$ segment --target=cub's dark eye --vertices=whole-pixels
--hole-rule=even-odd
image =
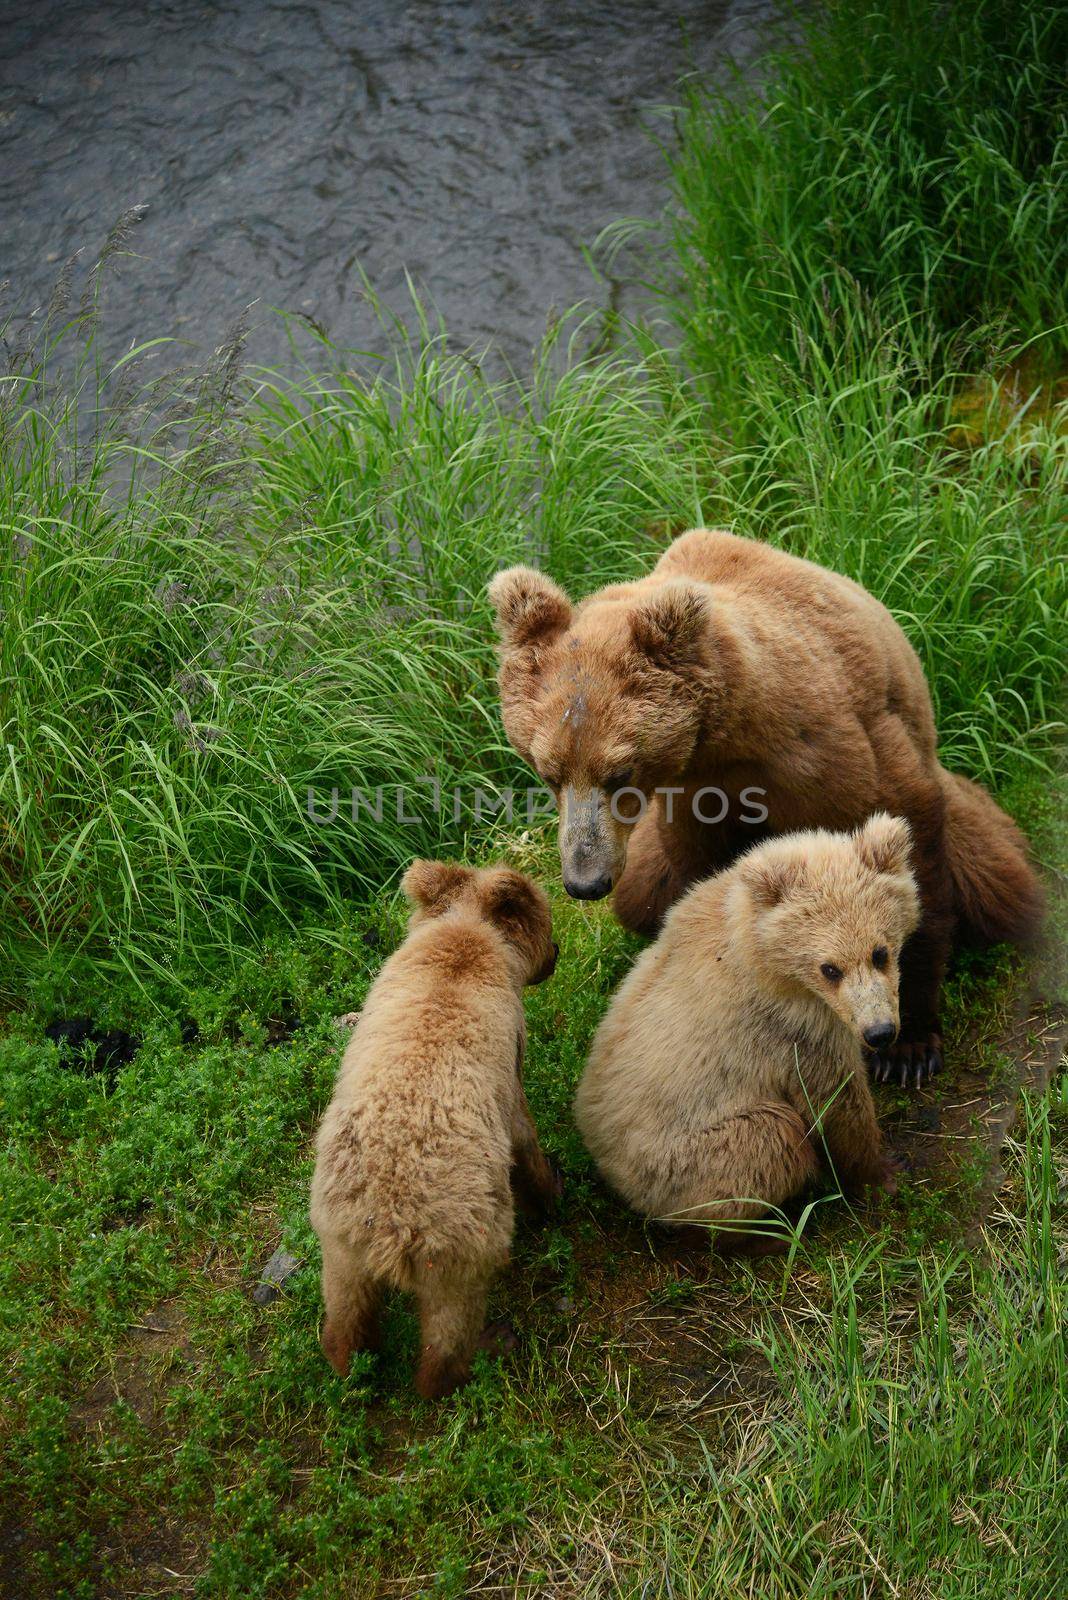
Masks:
[[[633,769],[628,768],[615,773],[606,779],[604,785],[605,791],[614,792],[630,786],[633,775]]]
[[[539,775],[543,783],[549,788],[553,790],[559,789],[561,780],[559,775],[555,773],[541,772]]]
[[[888,949],[884,946],[878,946],[873,950],[871,958],[873,966],[878,970],[882,971],[887,968],[889,960],[889,954]]]
[[[826,980],[835,984],[840,982],[844,975],[842,970],[836,965],[829,962],[821,964],[820,971]]]

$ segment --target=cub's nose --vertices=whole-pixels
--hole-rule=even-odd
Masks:
[[[605,873],[589,879],[581,879],[565,875],[563,879],[565,890],[573,898],[584,900],[599,900],[609,894],[612,888],[612,878]]]
[[[874,1050],[880,1050],[892,1043],[896,1036],[897,1030],[892,1022],[884,1022],[868,1026],[863,1031],[863,1038],[866,1045]]]

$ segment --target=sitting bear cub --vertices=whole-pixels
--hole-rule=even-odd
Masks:
[[[517,872],[416,860],[402,882],[413,909],[408,940],[386,963],[372,987],[342,1061],[334,1093],[319,1130],[310,1217],[323,1247],[324,1351],[339,1374],[347,1372],[352,1351],[377,1343],[377,1304],[386,1285],[413,1292],[418,1305],[423,1343],[415,1387],[427,1399],[445,1395],[466,1381],[482,1329],[490,1277],[508,1260],[514,1221],[512,1180],[522,1202],[545,1211],[556,1198],[556,1179],[539,1146],[519,1077],[526,1037],[522,989],[551,976],[555,963],[550,907],[541,889]]]
[[[743,1223],[781,1205],[819,1176],[825,1155],[836,1183],[849,1192],[868,1186],[892,1187],[894,1167],[876,1121],[862,1050],[886,1051],[898,1029],[898,957],[918,918],[918,895],[909,867],[910,835],[905,821],[879,813],[851,835],[816,831],[779,837],[752,850],[728,870],[693,888],[668,914],[661,937],[643,953],[619,990],[599,1028],[575,1101],[577,1124],[604,1177],[637,1211],[670,1223]]]

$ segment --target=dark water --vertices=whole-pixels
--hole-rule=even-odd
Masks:
[[[113,264],[104,312],[108,341],[114,348],[166,333],[212,347],[251,301],[253,359],[278,360],[286,345],[271,306],[307,313],[345,344],[375,343],[374,320],[359,291],[358,267],[366,273],[388,307],[406,309],[406,269],[444,316],[455,344],[496,342],[519,361],[545,328],[547,313],[584,298],[634,309],[635,289],[594,280],[581,253],[605,224],[624,215],[655,215],[665,199],[663,162],[645,132],[690,69],[709,70],[753,52],[768,0],[503,4],[474,0],[389,4],[382,0],[311,0],[307,3],[47,0],[15,5],[0,3],[0,272],[22,313],[47,301],[56,273],[80,247],[76,282],[95,259],[113,221],[131,204],[149,208],[129,244],[139,258]]]

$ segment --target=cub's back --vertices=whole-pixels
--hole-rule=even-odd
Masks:
[[[313,1219],[330,1213],[332,1227],[358,1239],[373,1255],[375,1239],[396,1270],[398,1256],[414,1248],[437,1260],[485,1250],[486,1231],[496,1229],[501,1206],[509,1207],[510,1123],[515,1094],[517,1057],[523,1024],[521,1002],[508,978],[503,956],[491,930],[426,925],[388,961],[376,980],[344,1056],[332,1099],[319,1130],[312,1202]]]

